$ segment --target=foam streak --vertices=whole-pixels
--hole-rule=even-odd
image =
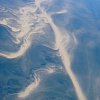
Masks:
[[[79,100],[86,100],[86,98],[83,92],[82,91],[81,87],[80,86],[76,77],[73,72],[72,73],[70,62],[71,64],[70,59],[68,53],[67,53],[65,48],[63,44],[62,45],[63,36],[62,38],[62,33],[58,27],[54,24],[52,19],[51,16],[50,16],[40,7],[40,3],[42,2],[39,1],[37,2],[36,3],[37,7],[40,9],[43,14],[46,19],[47,17],[47,19],[53,30],[55,34],[55,39],[56,41],[55,46],[59,49],[59,53],[61,56],[62,61],[64,65],[65,69],[69,76],[74,86],[77,96]]]
[[[25,98],[29,96],[30,94],[31,93],[37,88],[40,82],[40,79],[36,77],[35,76],[35,81],[33,82],[25,88],[25,90],[20,92],[19,94],[18,92],[18,98]]]

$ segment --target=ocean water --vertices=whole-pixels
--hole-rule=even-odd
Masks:
[[[99,73],[100,67],[100,49],[99,45],[100,35],[99,36],[100,30],[100,6],[99,8],[100,0],[16,0],[0,0],[0,100],[100,100],[100,71]]]

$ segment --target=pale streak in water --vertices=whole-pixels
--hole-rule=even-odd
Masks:
[[[9,53],[10,52],[0,53],[0,56],[2,56],[7,58],[16,58],[22,56],[26,51],[29,48],[30,44],[27,40],[26,41],[24,41],[24,43],[21,46],[18,51],[13,53],[11,52]],[[21,27],[21,32],[19,33],[19,38],[21,38],[21,36],[24,36],[24,34],[26,34],[29,31],[29,26],[27,22],[25,22],[24,20],[21,20],[21,23],[25,23],[22,25],[22,27]],[[26,17],[26,14],[23,12],[23,15],[21,17],[24,17],[25,18],[25,20],[28,20],[28,18]],[[7,22],[6,21],[3,21],[4,22],[3,24],[7,25]],[[23,33],[25,33],[23,34]],[[26,17],[26,18],[25,17]],[[21,18],[22,19],[22,18]],[[13,29],[13,28],[12,28]]]
[[[31,14],[34,14],[37,9],[36,9],[32,7],[26,7],[28,6],[21,8],[20,7],[19,14],[20,12],[19,18],[20,20],[18,21],[21,26],[20,27],[19,32],[16,32],[19,34],[12,34],[15,38],[15,40],[18,40],[14,43],[19,44],[23,41],[23,42],[18,51],[12,52],[5,52],[7,51],[0,52],[0,56],[3,57],[11,59],[15,58],[20,57],[25,54],[25,53],[28,49],[30,46],[32,41],[31,40],[33,35],[39,33],[39,30],[44,26],[43,24],[39,25],[38,24],[38,28],[35,28],[33,32],[33,30],[31,26],[33,25],[33,21],[31,20],[34,20],[38,22],[39,21],[41,21],[41,17],[39,20],[39,18],[37,19],[33,16]],[[6,19],[2,20],[1,19],[0,23],[4,25],[6,25],[11,28],[13,32],[19,31],[15,29],[18,29],[16,28],[15,28],[9,25],[7,21],[10,19],[4,20]],[[27,14],[31,13],[30,15]]]
[[[64,65],[65,69],[69,76],[73,84],[77,95],[79,100],[86,100],[86,98],[80,86],[76,77],[72,71],[71,68],[71,63],[70,65],[71,62],[68,54],[65,48],[65,45],[63,45],[62,40],[63,40],[62,33],[58,27],[54,24],[52,19],[51,16],[48,15],[40,6],[40,5],[42,1],[37,1],[39,2],[36,2],[37,7],[40,9],[44,16],[45,17],[49,20],[48,21],[52,28],[55,34],[55,38],[56,42],[55,45],[59,50],[59,52],[61,56],[62,61]]]
[[[23,98],[23,99],[30,95],[39,85],[40,81],[40,79],[36,77],[35,78],[34,82],[33,82],[24,89],[26,90],[24,90],[19,93],[18,94],[18,98]]]
[[[43,1],[39,1],[39,0],[35,2],[36,6],[37,6],[35,10],[39,8],[41,11],[44,17],[47,18],[48,21],[47,24],[48,22],[51,26],[55,34],[55,47],[58,48],[59,52],[60,55],[66,71],[68,74],[74,86],[77,96],[79,100],[86,100],[86,98],[80,86],[76,77],[72,71],[71,68],[71,63],[69,55],[66,50],[65,48],[66,46],[62,43],[63,39],[61,30],[54,24],[52,19],[51,16],[46,13],[47,12],[43,10],[40,6],[40,5],[42,2]],[[27,50],[30,47],[31,43],[31,38],[30,38],[32,34],[32,33],[31,31],[29,35],[29,31],[31,30],[30,25],[31,27],[30,23],[32,19],[31,20],[30,15],[28,18],[27,14],[32,11],[33,11],[34,14],[34,9],[31,7],[27,7],[22,9],[19,11],[23,14],[20,17],[20,22],[21,26],[20,30],[21,30],[19,34],[16,37],[16,41],[18,38],[19,42],[22,38],[24,38],[24,42],[21,46],[17,52],[11,53],[6,52],[4,53],[0,53],[0,57],[1,56],[8,58],[16,58],[22,56]],[[30,85],[26,87],[24,91],[20,92],[18,95],[19,98],[23,98],[27,97],[30,93],[34,91],[39,84],[40,83],[40,79],[35,79],[35,82],[31,83]],[[69,42],[69,38],[67,35],[67,42]],[[7,24],[6,22],[5,24]]]
[[[13,52],[15,53],[11,52],[10,53],[8,52],[0,53],[0,56],[4,56],[3,57],[12,59],[15,58],[20,57],[25,54],[25,53],[28,49],[30,46],[32,41],[31,40],[31,36],[40,32],[42,31],[40,30],[44,28],[43,27],[46,25],[42,23],[42,20],[46,21],[42,18],[42,15],[40,15],[37,19],[37,17],[30,14],[34,14],[37,9],[38,8],[33,9],[35,8],[28,6],[30,7],[26,6],[26,7],[20,8],[19,13],[22,14],[18,17],[20,18],[19,24],[21,24],[21,25],[20,29],[19,29],[19,33],[15,35],[16,34],[12,34],[15,38],[15,39],[19,41],[20,42],[16,44],[18,44],[22,41],[24,41],[23,43],[17,52]],[[17,94],[17,98],[21,99],[21,98],[23,99],[27,97],[38,87],[40,82],[40,79],[35,73],[34,77],[35,81],[30,84],[23,90]],[[5,20],[0,21],[1,24],[6,25],[11,28],[13,32],[14,32],[18,31],[18,30],[15,30],[17,29],[13,27],[8,24],[9,19],[5,19],[7,20],[3,19]],[[54,69],[50,68],[45,69],[37,70],[39,71],[42,72],[40,71],[47,72],[49,74],[53,73],[54,71]],[[35,20],[34,22],[38,22],[41,24],[37,24],[37,27],[35,27],[32,29],[31,25],[33,25],[33,19]]]
[[[41,81],[39,77],[40,76],[37,76],[39,71],[40,74],[40,72],[44,73],[51,74],[55,72],[55,69],[52,67],[53,68],[49,67],[48,68],[36,70],[35,72],[35,76],[34,74],[35,78],[34,82],[33,82],[27,86],[24,90],[19,93],[18,94],[18,98],[23,98],[21,99],[27,98],[30,94],[34,92],[39,85],[40,81]]]

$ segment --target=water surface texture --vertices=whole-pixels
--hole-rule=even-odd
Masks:
[[[100,100],[100,41],[100,12],[99,14],[100,8],[100,0],[0,0],[0,100]]]

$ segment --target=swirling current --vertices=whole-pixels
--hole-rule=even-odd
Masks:
[[[0,100],[100,100],[100,74],[99,69],[100,61],[99,54],[100,56],[99,40],[100,36],[99,35],[100,30],[99,27],[99,22],[100,16],[99,11],[100,9],[99,5],[100,1],[96,0],[16,0],[0,0]]]

